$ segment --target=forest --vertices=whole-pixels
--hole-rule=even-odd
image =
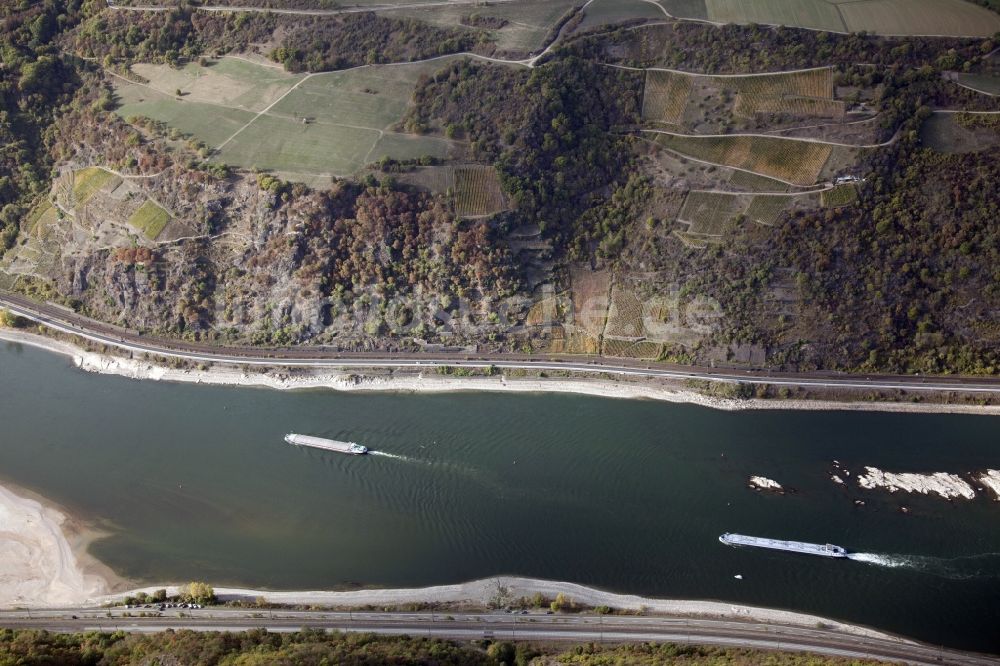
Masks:
[[[52,159],[47,150],[48,130],[58,114],[59,108],[71,100],[80,84],[79,76],[72,65],[67,64],[53,40],[61,31],[73,27],[82,18],[79,0],[52,0],[44,3],[3,3],[0,7],[3,29],[0,35],[0,51],[2,58],[0,69],[0,249],[9,249],[17,239],[21,220],[35,198],[48,188]]]

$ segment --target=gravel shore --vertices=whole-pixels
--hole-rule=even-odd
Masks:
[[[83,554],[86,541],[76,529],[72,529],[63,513],[36,500],[17,494],[6,488],[0,487],[0,607],[37,606],[62,606],[82,603],[95,595],[105,594],[110,591],[109,582],[102,576],[87,570],[101,568]]]
[[[508,599],[530,598],[537,593],[550,600],[561,594],[574,603],[590,607],[605,605],[614,609],[673,616],[726,618],[814,628],[821,623],[830,629],[867,637],[892,638],[887,634],[863,627],[803,613],[711,601],[657,599],[610,592],[572,583],[520,577],[500,576],[461,583],[420,588],[354,590],[350,591],[272,591],[235,588],[214,588],[221,600],[252,601],[262,598],[271,603],[330,607],[334,608],[393,607],[430,603],[483,608],[496,598],[498,587],[504,587]],[[96,604],[120,600],[123,594],[95,598]],[[151,593],[163,587],[153,586],[131,591]],[[167,587],[168,594],[175,594],[178,587]]]

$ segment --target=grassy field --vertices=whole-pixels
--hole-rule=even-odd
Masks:
[[[722,193],[700,192],[691,192],[688,196],[680,213],[679,219],[690,223],[689,233],[713,236],[722,236],[727,227],[740,211],[739,196]]]
[[[120,105],[115,112],[125,119],[134,116],[142,116],[163,122],[186,135],[190,135],[213,147],[219,145],[244,125],[252,120],[255,114],[247,111],[177,98],[138,84],[115,80],[115,88]]]
[[[775,24],[823,30],[845,31],[846,27],[836,6],[823,0],[705,0],[708,18],[718,22]]]
[[[658,4],[666,9],[669,14],[674,17],[706,20],[709,18],[706,0],[658,0]]]
[[[990,127],[970,123],[960,114],[935,113],[923,123],[920,135],[921,142],[927,147],[940,152],[954,154],[973,153],[990,149],[1000,145],[1000,132]],[[996,118],[1000,116],[971,116],[985,119]]]
[[[424,191],[441,194],[454,190],[455,181],[454,176],[454,166],[431,166],[429,167],[418,167],[408,171],[388,174],[395,178],[398,183]]]
[[[705,19],[718,22],[771,24],[841,32],[858,31],[862,30],[894,35],[930,35],[987,37],[1000,30],[1000,15],[965,0],[660,0],[660,4],[671,14],[680,18]]]
[[[961,84],[989,95],[1000,96],[1000,73],[978,73],[967,74],[963,73],[958,75],[958,79]]]
[[[293,123],[281,118],[262,116],[241,133],[237,140],[231,142],[221,149],[216,157],[221,162],[252,168],[290,172],[348,174],[368,162],[369,155],[379,138],[379,130],[350,128],[333,125]]]
[[[463,17],[477,14],[483,17],[495,17],[507,20],[505,27],[490,31],[499,50],[526,55],[540,49],[549,31],[570,8],[583,3],[576,0],[523,0],[487,6],[464,5],[452,7],[438,6],[425,8],[413,7],[379,12],[384,16],[408,17],[418,19],[438,26],[461,27]]]
[[[963,0],[865,0],[861,2],[840,2],[838,7],[849,30],[854,31],[866,30],[883,34],[919,35],[968,36],[989,37],[1000,30],[1000,15]]]
[[[149,87],[173,97],[178,89],[182,91],[182,98],[188,101],[219,105],[254,112],[261,111],[277,99],[304,77],[300,74],[290,74],[279,68],[254,64],[240,59],[230,57],[206,61],[207,67],[194,62],[178,69],[164,64],[137,64],[132,67],[132,71],[147,79]]]
[[[682,122],[689,97],[693,77],[666,71],[649,70],[646,74],[643,98],[642,118],[671,124],[678,124]]]
[[[378,139],[369,154],[366,163],[376,161],[384,157],[390,157],[396,159],[416,159],[427,155],[443,159],[449,157],[456,144],[438,137],[412,135],[386,132]]]
[[[108,171],[99,167],[88,167],[74,172],[73,176],[73,197],[75,205],[79,205],[85,202],[97,191],[113,180],[120,178]]]
[[[451,59],[442,59],[437,61],[407,65],[366,67],[348,71],[324,73],[312,76],[270,109],[269,114],[288,117],[298,121],[306,117],[318,121],[376,129],[388,129],[403,117],[419,77],[432,74],[446,65]]]
[[[830,190],[822,191],[821,196],[822,206],[826,208],[835,208],[850,205],[857,201],[858,194],[856,186],[852,183],[848,183],[839,185]]]
[[[755,136],[734,136],[716,137],[678,136],[659,134],[656,140],[661,146],[692,158],[721,165],[744,169],[802,186],[815,184],[832,151],[831,145],[778,138]]]
[[[456,211],[459,216],[479,216],[493,214],[504,209],[504,200],[498,175],[493,167],[456,167],[454,171],[454,185],[456,205]]]
[[[583,30],[634,19],[665,19],[664,13],[650,3],[639,0],[595,0],[585,9],[585,16],[578,29]]]
[[[181,70],[139,64],[133,68],[161,88],[181,87],[182,96],[132,82],[114,81],[120,104],[117,113],[123,117],[144,116],[163,122],[217,150],[212,159],[239,167],[276,171],[284,178],[320,185],[331,176],[350,176],[370,162],[384,157],[408,159],[430,155],[444,159],[455,150],[456,143],[441,138],[410,135],[391,131],[405,113],[418,79],[447,65],[448,59],[410,65],[378,66],[314,75],[304,81],[267,66],[226,57],[209,67],[190,65]],[[221,86],[210,104],[215,83]]]
[[[169,222],[171,218],[168,212],[151,200],[147,200],[132,214],[128,221],[131,226],[141,231],[151,240],[155,240],[160,234]]]
[[[762,195],[758,195],[753,198],[745,213],[746,217],[754,222],[768,226],[772,226],[777,224],[785,210],[787,210],[791,202],[791,198],[786,196]]]

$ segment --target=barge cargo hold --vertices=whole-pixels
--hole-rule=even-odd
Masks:
[[[719,537],[720,542],[727,545],[756,547],[797,553],[835,558],[848,558],[848,551],[843,547],[830,544],[817,544],[802,542],[780,540],[726,533]]]
[[[303,446],[352,455],[363,455],[369,452],[368,448],[362,445],[351,442],[346,442],[293,433],[285,435],[284,440],[288,443],[297,446]]]

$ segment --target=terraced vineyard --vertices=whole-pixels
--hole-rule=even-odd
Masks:
[[[741,210],[740,198],[736,195],[721,193],[695,191],[689,194],[679,215],[679,221],[690,222],[689,233],[713,236],[722,236],[726,228]]]
[[[679,124],[683,119],[685,110],[687,106],[692,84],[692,77],[682,74],[659,70],[648,70],[646,75],[643,99],[642,118],[672,124]]]
[[[504,200],[498,175],[494,167],[475,166],[455,167],[454,174],[456,209],[457,215],[465,217],[491,215],[504,209]]]
[[[602,351],[603,355],[612,357],[646,359],[654,359],[658,358],[662,351],[662,345],[658,343],[650,341],[634,341],[618,339],[609,339],[607,338],[603,340]]]
[[[171,219],[169,213],[157,204],[150,200],[146,200],[132,215],[128,221],[130,225],[141,231],[151,240],[155,240],[162,232]]]
[[[26,218],[26,222],[25,231],[30,234],[33,233],[40,221],[44,218],[48,217],[55,218],[56,214],[56,210],[47,199],[42,199],[30,210]]]
[[[756,136],[690,136],[659,134],[656,139],[657,144],[688,157],[708,162],[742,169],[802,186],[815,184],[832,151],[832,145],[790,139]]]
[[[789,207],[792,202],[791,197],[776,195],[757,195],[753,199],[747,209],[745,215],[754,222],[767,226],[773,226],[778,223],[782,215]]]
[[[712,245],[718,245],[721,241],[721,237],[717,237],[700,235],[685,231],[678,230],[674,230],[673,235],[677,237],[685,246],[697,249],[704,249]]]
[[[837,100],[800,97],[785,97],[783,98],[766,98],[755,100],[752,107],[748,106],[744,107],[744,111],[754,114],[788,114],[798,117],[827,118],[838,121],[843,119],[846,109],[844,102]]]
[[[832,67],[791,73],[759,76],[734,77],[727,81],[738,93],[734,110],[738,115],[751,116],[758,113],[784,111],[791,113],[798,111],[805,111],[805,115],[814,115],[817,109],[828,111],[830,107],[839,106],[831,103],[834,96],[833,73]],[[808,99],[826,103],[815,106],[808,104]],[[843,114],[843,104],[839,103],[840,113]]]
[[[615,285],[612,290],[610,307],[608,314],[608,321],[605,334],[610,336],[636,338],[644,335],[645,331],[642,319],[642,304],[633,291]]]
[[[841,120],[845,112],[845,103],[834,99],[835,93],[832,68],[825,67],[801,71],[763,75],[729,76],[695,75],[667,70],[651,69],[646,71],[642,112],[644,120],[701,129],[705,133],[719,133],[718,123],[722,123],[729,129],[734,117],[752,121],[761,115],[783,114],[797,118],[825,118]],[[708,130],[705,123],[717,125],[715,131]]]
[[[766,177],[744,171],[737,171],[732,172],[728,180],[729,184],[739,189],[754,192],[784,192],[790,188],[786,183]]]
[[[119,177],[106,170],[99,167],[89,167],[76,171],[73,175],[73,199],[76,206],[84,203],[97,191],[110,182],[116,179],[120,181]]]
[[[832,189],[824,191],[821,196],[823,206],[829,208],[835,208],[849,205],[854,203],[857,199],[857,187],[852,183],[846,183],[835,187]]]

